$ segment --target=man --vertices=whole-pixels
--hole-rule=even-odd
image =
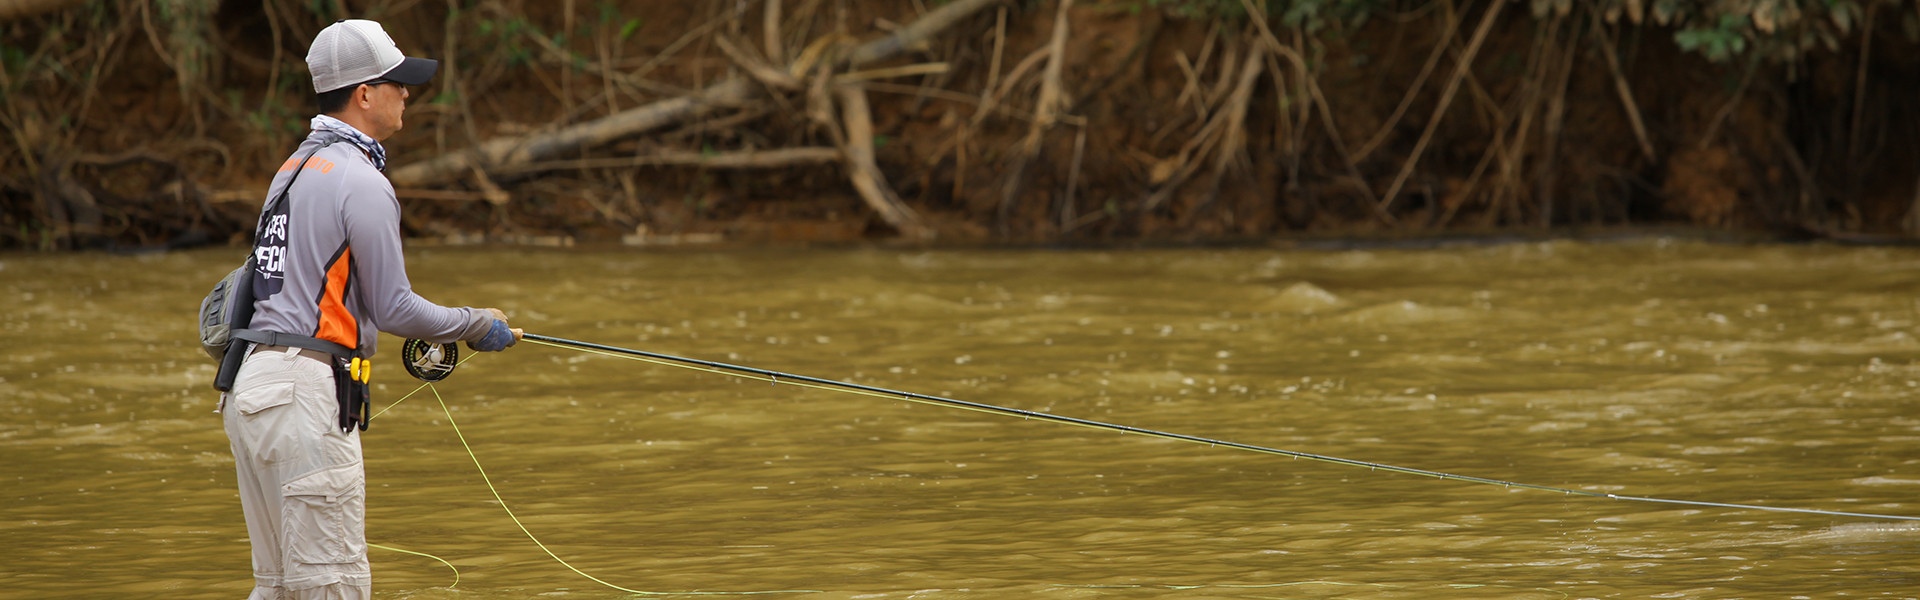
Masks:
[[[375,353],[377,331],[437,342],[465,341],[476,351],[500,351],[520,338],[498,309],[452,308],[431,303],[413,292],[403,263],[399,205],[385,175],[386,152],[380,142],[401,129],[409,85],[424,85],[437,70],[437,61],[406,57],[377,22],[344,19],[320,31],[306,57],[322,113],[311,120],[313,131],[275,176],[257,229],[254,315],[248,328],[258,333],[223,405],[224,422],[237,463],[238,485],[251,543],[255,585],[249,600],[304,599],[365,599],[371,596],[371,578],[364,533],[365,479],[358,429],[364,429],[365,359]]]

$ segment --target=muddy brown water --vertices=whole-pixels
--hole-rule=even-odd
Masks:
[[[417,290],[443,303],[500,306],[532,332],[1252,444],[1498,479],[1628,495],[1920,516],[1920,345],[1915,339],[1920,250],[1816,246],[1720,246],[1658,239],[1604,244],[1553,242],[1415,250],[764,250],[678,251],[415,248],[408,253]],[[918,599],[1057,598],[1912,598],[1920,594],[1920,533],[1905,522],[1613,501],[1418,477],[733,378],[523,343],[503,354],[477,356],[435,388],[508,506],[548,548],[582,571],[621,587],[660,592],[814,590],[752,597]],[[0,598],[242,598],[249,586],[246,543],[226,443],[208,386],[213,367],[192,342],[195,303],[238,252],[223,250],[143,256],[0,255],[0,558]],[[628,597],[567,570],[527,538],[494,500],[432,393],[422,390],[379,416],[367,434],[370,542],[446,558],[460,575],[431,559],[375,548],[377,598]],[[375,377],[382,409],[418,387],[398,367],[398,339],[385,338]]]

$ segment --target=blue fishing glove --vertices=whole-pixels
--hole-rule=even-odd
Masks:
[[[488,333],[479,340],[468,342],[468,346],[475,351],[486,352],[494,352],[501,351],[517,343],[517,338],[504,320],[495,319]]]

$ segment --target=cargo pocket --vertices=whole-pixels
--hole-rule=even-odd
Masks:
[[[252,416],[262,411],[291,403],[295,398],[296,381],[295,373],[287,371],[266,371],[251,375],[263,379],[257,382],[249,381],[245,387],[234,391],[230,405],[242,415]]]
[[[364,472],[359,462],[326,468],[295,479],[283,485],[283,534],[286,544],[285,551],[294,562],[310,564],[354,563],[363,560],[366,555],[364,532]]]

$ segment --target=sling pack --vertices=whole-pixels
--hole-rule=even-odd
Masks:
[[[200,309],[200,333],[203,349],[221,363],[214,382],[214,389],[223,392],[230,391],[240,366],[250,345],[233,342],[240,341],[317,350],[334,356],[337,364],[344,358],[357,358],[355,349],[336,343],[311,337],[246,329],[252,318],[255,296],[252,283],[258,257],[250,253],[242,265],[220,280],[203,300]],[[296,163],[286,187],[265,206],[264,213],[276,213],[287,201],[294,183],[312,155],[342,138],[331,137]],[[263,232],[256,228],[255,239],[259,239]]]

